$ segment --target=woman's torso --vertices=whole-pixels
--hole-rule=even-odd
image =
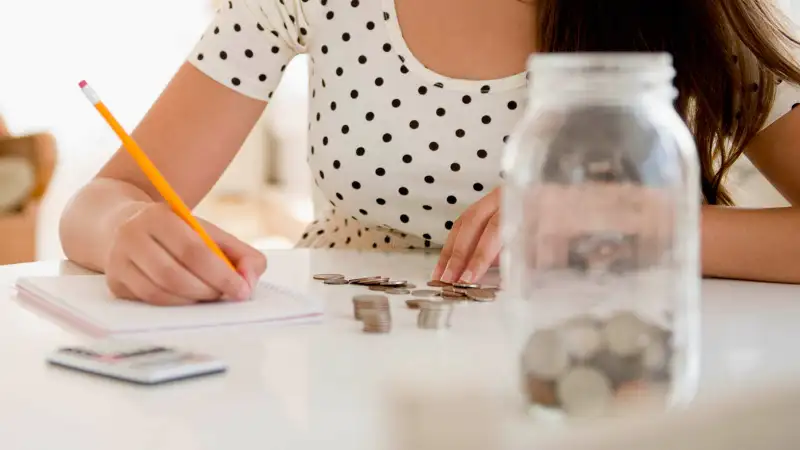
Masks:
[[[309,165],[316,183],[330,203],[329,213],[309,227],[299,245],[319,247],[398,248],[438,246],[444,242],[451,226],[464,210],[492,190],[501,181],[500,160],[505,141],[524,111],[526,100],[525,55],[530,53],[531,18],[518,19],[531,9],[523,3],[507,1],[505,7],[486,7],[487,2],[466,1],[483,7],[463,15],[456,0],[436,2],[377,0],[368,1],[312,0],[301,5],[311,32],[306,50],[310,58]]]

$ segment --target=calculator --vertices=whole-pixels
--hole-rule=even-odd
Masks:
[[[225,372],[228,368],[222,361],[210,356],[168,347],[126,342],[111,341],[109,342],[99,342],[93,345],[64,347],[60,348],[47,357],[47,362],[52,365],[92,374],[144,385],[152,385]]]

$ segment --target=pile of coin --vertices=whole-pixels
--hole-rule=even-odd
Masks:
[[[664,401],[671,381],[671,364],[673,356],[672,335],[670,331],[645,321],[632,312],[620,312],[606,319],[587,316],[574,317],[551,328],[536,330],[530,337],[522,353],[521,362],[522,387],[530,404],[563,410],[566,415],[576,417],[596,417],[614,414],[633,399]]]
[[[329,285],[355,285],[366,286],[372,291],[381,292],[388,295],[410,295],[417,298],[434,298],[439,297],[453,301],[465,301],[488,302],[494,301],[499,290],[497,287],[468,283],[455,283],[451,284],[434,280],[427,283],[428,287],[436,289],[422,289],[416,290],[417,286],[404,280],[394,280],[388,277],[380,276],[361,277],[349,279],[341,274],[317,274],[312,277]]]

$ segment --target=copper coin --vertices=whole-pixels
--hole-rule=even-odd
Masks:
[[[560,405],[556,392],[556,383],[552,381],[541,380],[532,374],[528,373],[523,375],[522,386],[528,400],[531,404],[535,404],[552,407]]]
[[[466,294],[469,298],[475,301],[482,302],[491,302],[495,300],[496,296],[494,292],[489,290],[481,289],[471,289],[466,292]]]
[[[462,282],[457,282],[453,284],[454,287],[464,289],[477,289],[481,287],[479,284]]]
[[[443,290],[442,293],[442,297],[446,298],[457,299],[463,299],[465,298],[464,294],[458,292]]]
[[[406,305],[407,305],[409,309],[420,309],[421,305],[423,302],[427,302],[427,300],[421,299],[412,299],[406,301]]]
[[[333,279],[328,279],[324,281],[324,284],[329,285],[347,285],[350,283],[344,278],[331,278]]]
[[[403,280],[388,280],[390,281],[385,281],[380,284],[381,286],[394,287],[404,287],[407,285],[407,281]]]
[[[372,291],[384,292],[392,288],[387,286],[381,285],[371,285],[370,287],[369,285],[369,290]]]
[[[428,287],[433,287],[442,288],[446,286],[450,286],[450,284],[437,280],[432,280],[427,282]]]
[[[338,274],[315,274],[317,275],[313,275],[313,279],[323,281],[334,279],[345,279],[344,275]]]

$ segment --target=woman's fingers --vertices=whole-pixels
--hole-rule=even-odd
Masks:
[[[457,222],[458,229],[454,228],[442,253],[434,275],[440,274],[439,279],[445,282],[452,283],[460,280],[469,281],[464,278],[474,279],[476,275],[471,272],[465,272],[482,235],[490,220],[499,209],[500,193],[499,189],[495,189],[464,212]]]
[[[200,238],[194,230],[189,227],[177,216],[173,214],[167,220],[163,220],[160,227],[154,227],[149,230],[150,235],[180,263],[205,283],[211,287],[222,293],[223,297],[238,300],[243,300],[249,298],[251,291],[251,287],[243,277],[229,268],[226,263],[210,250]]]
[[[488,221],[476,245],[461,277],[463,281],[472,283],[484,276],[491,266],[497,262],[502,246],[502,240],[500,234],[500,212],[498,211]]]
[[[204,282],[180,263],[165,249],[152,239],[145,237],[131,251],[129,258],[139,270],[157,286],[165,291],[181,297],[199,300],[217,300],[221,293]]]
[[[434,270],[431,278],[434,280],[443,280],[443,276],[445,269],[453,251],[453,249],[457,239],[459,231],[462,225],[462,220],[459,218],[455,223],[449,234],[445,244],[440,253],[440,257]]]
[[[142,301],[152,305],[161,306],[183,306],[196,303],[196,300],[181,297],[168,292],[159,287],[136,265],[132,261],[128,261],[128,264],[120,268],[120,273],[109,283],[109,287],[116,296],[123,299]]]
[[[263,253],[214,225],[210,223],[203,221],[203,226],[236,267],[239,274],[245,278],[251,289],[255,288],[256,283],[266,270],[267,266],[267,261],[266,257]]]

